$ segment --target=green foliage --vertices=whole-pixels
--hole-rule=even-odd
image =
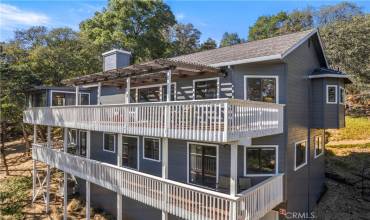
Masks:
[[[223,35],[223,36],[220,43],[220,47],[230,46],[232,45],[239,44],[244,42],[244,40],[239,37],[237,33],[231,33],[225,32]]]
[[[171,55],[175,56],[178,55],[187,54],[192,53],[197,51],[199,47],[199,41],[201,33],[198,29],[194,28],[193,24],[188,23],[190,24],[177,24],[174,26],[173,35],[172,50]]]
[[[346,127],[341,129],[330,132],[330,139],[334,141],[349,140],[366,140],[370,138],[370,119],[366,117],[351,117],[347,116],[345,119],[345,123]]]
[[[213,49],[217,48],[217,44],[216,41],[211,38],[209,38],[204,42],[202,43],[200,47],[200,51]]]
[[[29,190],[32,186],[32,181],[31,177],[11,177],[0,181],[0,216],[6,217],[10,217],[13,219],[23,219],[22,209],[29,201]]]
[[[356,16],[363,15],[361,8],[354,3],[346,2],[342,2],[335,5],[325,6],[321,7],[320,9],[315,12],[315,18],[317,25],[318,26],[322,26],[338,21],[342,21],[349,20]]]
[[[370,148],[370,143],[366,143],[362,144],[348,144],[332,145],[326,145],[326,147],[333,148],[343,149],[346,148]]]
[[[96,12],[94,17],[86,20],[80,24],[81,34],[103,50],[115,48],[123,48],[132,52],[134,56],[134,61],[137,62],[163,57],[168,53],[170,28],[176,23],[175,18],[168,5],[160,1],[140,1],[130,0],[126,1],[110,0],[107,8],[100,12]]]

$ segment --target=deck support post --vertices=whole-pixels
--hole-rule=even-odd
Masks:
[[[232,196],[236,196],[238,189],[238,174],[237,170],[238,162],[238,144],[237,142],[233,142],[230,146],[231,150],[231,155],[230,174],[230,195]],[[232,212],[231,218],[232,220],[236,220],[237,218],[237,214],[236,212],[237,210],[236,204],[235,200],[232,204],[231,210]]]
[[[130,86],[131,82],[130,77],[127,77],[126,82],[126,102],[127,104],[130,103],[131,95],[130,97],[131,84]]]
[[[100,82],[98,82],[97,91],[97,105],[101,105],[101,91],[102,83]]]
[[[122,134],[118,134],[117,137],[118,138],[117,143],[117,166],[122,167]],[[123,210],[122,212],[123,199],[122,194],[119,192],[117,192],[117,220],[122,220]]]
[[[50,209],[50,178],[51,172],[50,165],[47,165],[47,177],[46,196],[46,213],[49,213]],[[47,126],[47,146],[50,150],[52,144],[51,141],[51,126]]]
[[[75,87],[75,105],[78,106],[79,104],[79,87],[77,84]]]
[[[68,175],[65,171],[64,174],[64,184],[63,191],[64,189],[63,195],[64,193],[63,202],[63,220],[67,220],[67,215],[68,215],[67,211],[68,197],[68,180],[67,175]],[[65,127],[64,130],[64,136],[63,149],[64,153],[67,153],[68,141],[68,128]]]
[[[88,181],[86,181],[86,220],[90,220],[90,182]],[[90,159],[91,155],[91,131],[89,130],[85,133],[87,133],[86,137],[87,141],[86,152],[86,158],[89,159]],[[88,173],[90,173],[91,172],[89,166],[88,169]]]
[[[36,165],[36,160],[33,160],[33,177],[32,179],[33,183],[32,194],[32,198],[35,198],[36,192],[36,178],[37,174]],[[38,125],[34,124],[33,135],[33,143],[36,144],[37,144],[37,126]]]

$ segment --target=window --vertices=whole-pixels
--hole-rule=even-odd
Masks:
[[[75,97],[75,92],[57,91],[51,91],[52,101],[52,106],[67,106],[74,105],[76,104]],[[80,105],[89,105],[90,103],[90,94],[86,93],[80,93],[80,99],[79,101]]]
[[[79,139],[79,154],[82,156],[86,156],[87,140],[87,132],[85,131],[80,131],[79,134],[80,138]]]
[[[138,102],[159,102],[160,100],[160,87],[156,87],[158,86],[154,87],[149,87],[139,88],[138,91]]]
[[[90,94],[81,93],[80,95],[80,99],[79,102],[80,100],[80,105],[89,105],[90,103]]]
[[[115,134],[108,133],[104,133],[103,136],[103,151],[112,152],[114,153],[115,151],[115,143],[116,145],[115,140],[116,142],[115,138]]]
[[[278,154],[277,153],[278,146],[249,146],[245,147],[244,168],[244,176],[267,176],[274,175],[278,172],[277,163]]]
[[[340,104],[344,104],[345,102],[345,89],[342,87],[340,87],[339,94],[339,102]]]
[[[327,100],[327,104],[336,104],[337,102],[337,86],[335,85],[327,85],[327,94],[326,92]]]
[[[320,157],[318,156],[322,155],[323,151],[323,140],[321,135],[317,135],[319,136],[314,136],[314,142],[315,154],[315,158]]]
[[[215,99],[219,98],[219,91],[218,86],[219,82],[219,78],[214,78],[210,79],[205,79],[195,80],[193,81],[194,93],[194,98],[195,100],[206,99]]]
[[[73,129],[70,129],[68,133],[68,143],[72,145],[76,145],[77,143],[77,130]]]
[[[167,101],[167,85],[163,85],[162,88],[162,101]],[[172,84],[171,87],[171,101],[174,101],[175,99],[175,84]]]
[[[208,187],[215,188],[217,184],[218,168],[218,145],[207,144],[199,143],[188,143],[188,182],[191,183]]]
[[[133,168],[134,169],[138,169],[138,144],[139,140],[138,137],[126,136],[122,136],[122,166],[127,167]]]
[[[46,92],[39,92],[32,94],[31,98],[32,100],[32,107],[45,107],[46,105]]]
[[[246,100],[259,101],[265,102],[278,103],[278,77],[276,76],[245,76],[245,86],[244,90],[245,95],[244,96]]]
[[[297,170],[301,168],[302,167],[307,164],[307,141],[305,140],[303,141],[302,141],[295,143],[295,170]]]
[[[143,158],[146,159],[156,161],[160,161],[160,139],[158,138],[144,138],[144,149]]]
[[[139,102],[153,102],[166,101],[167,99],[166,95],[167,93],[167,85],[165,84],[157,84],[155,85],[145,86],[133,88],[130,90],[130,100],[132,103]],[[172,101],[176,99],[175,95],[176,93],[176,84],[172,82],[171,91],[171,99]]]

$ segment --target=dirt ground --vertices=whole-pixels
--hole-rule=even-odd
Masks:
[[[366,220],[370,220],[370,179],[366,182],[369,195],[365,197],[361,195],[361,173],[363,164],[368,163],[369,167],[369,171],[368,175],[370,175],[370,148],[336,148],[328,147],[326,150],[326,172],[330,177],[326,179],[327,191],[321,199],[315,211],[319,219],[328,220],[335,220],[339,219],[348,220]],[[45,206],[41,194],[38,198],[35,203],[31,203],[32,189],[29,189],[29,200],[23,209],[23,213],[26,219],[62,219],[63,207],[63,198],[58,195],[58,183],[62,178],[62,173],[55,170],[52,171],[50,205],[51,210],[49,214],[45,214]],[[32,176],[32,161],[30,155],[27,154],[23,143],[18,141],[7,144],[7,161],[9,166],[10,176]],[[75,198],[69,198],[68,211],[69,219],[85,219],[85,207],[82,200]],[[92,210],[93,215],[93,219],[109,219],[103,214],[97,213]],[[10,178],[5,176],[4,167],[0,166],[0,181],[5,178]],[[47,169],[42,163],[37,163],[38,169]]]

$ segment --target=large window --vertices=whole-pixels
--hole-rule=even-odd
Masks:
[[[143,158],[146,159],[156,161],[160,161],[160,139],[158,138],[150,138],[144,137],[144,149]]]
[[[138,137],[126,136],[122,136],[122,166],[131,168],[138,169]]]
[[[203,99],[215,99],[219,98],[219,87],[218,89],[219,82],[219,78],[213,78],[209,79],[205,79],[195,80],[193,81],[194,91],[194,99],[198,100]]]
[[[218,152],[218,146],[209,144],[188,143],[188,150],[189,154],[188,161],[189,166],[188,173],[188,182],[191,183],[208,187],[215,188],[217,184],[218,168],[217,162]]]
[[[115,134],[108,133],[104,133],[103,136],[103,151],[112,152],[114,153],[115,151],[116,140],[115,139]]]
[[[328,104],[336,104],[337,102],[337,86],[335,85],[327,85],[327,89],[326,93],[327,101]]]
[[[45,107],[46,105],[46,92],[44,91],[40,92],[33,93],[31,97],[32,107]]]
[[[319,136],[314,136],[314,142],[315,154],[315,158],[320,156],[321,154],[322,156],[323,150],[323,140],[321,135],[317,135]]]
[[[77,143],[77,130],[75,129],[70,129],[68,133],[68,143],[72,145],[76,145]]]
[[[130,98],[131,102],[135,103],[136,102],[152,102],[167,101],[167,96],[166,98],[167,90],[167,85],[165,84],[157,84],[155,85],[145,86],[133,88],[130,91]],[[172,83],[171,90],[171,99],[172,101],[176,99],[175,95],[176,93],[176,87],[175,83]]]
[[[340,87],[339,92],[339,102],[340,104],[344,104],[345,102],[345,89],[342,87]]]
[[[75,105],[76,101],[75,100],[75,92],[54,91],[53,91],[51,91],[52,97],[52,106],[64,106]],[[82,105],[89,105],[90,103],[90,94],[86,93],[80,93],[80,97],[79,104]]]
[[[278,103],[278,77],[276,76],[245,76],[245,100],[260,101],[265,102]]]
[[[87,132],[85,131],[80,131],[79,134],[79,154],[82,156],[86,156],[87,140]]]
[[[295,143],[295,170],[297,170],[306,165],[307,163],[307,141],[305,140],[303,141],[302,141]]]
[[[249,176],[256,176],[275,175],[277,172],[277,156],[278,158],[277,150],[277,146],[247,146],[249,147],[245,147],[245,155],[244,160],[245,164],[244,175]]]

